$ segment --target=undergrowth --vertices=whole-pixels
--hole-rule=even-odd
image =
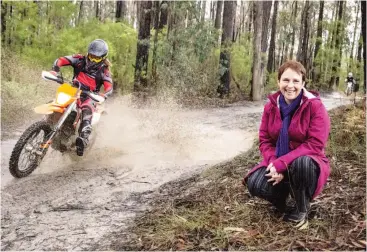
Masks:
[[[12,128],[16,128],[20,126],[25,122],[29,122],[38,116],[33,112],[33,108],[38,105],[48,102],[54,98],[58,84],[44,81],[41,76],[42,67],[36,65],[30,66],[20,62],[16,56],[8,57],[10,55],[2,55],[7,57],[7,63],[1,65],[1,116],[2,136]]]

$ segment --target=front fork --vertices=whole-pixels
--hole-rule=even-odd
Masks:
[[[70,114],[73,110],[75,110],[77,105],[77,101],[75,101],[71,103],[61,117],[55,126],[52,130],[47,140],[41,147],[41,148],[37,154],[40,155],[42,155],[52,143],[52,140],[58,132],[64,123],[66,119]]]

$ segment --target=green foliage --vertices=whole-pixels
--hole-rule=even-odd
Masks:
[[[247,40],[243,40],[242,44],[234,44],[231,49],[231,62],[232,74],[234,78],[239,84],[242,91],[249,93],[251,87],[250,82],[252,75],[251,69],[252,65],[252,46],[251,41]]]
[[[208,22],[192,22],[191,26],[184,29],[178,25],[173,28],[167,36],[167,28],[161,31],[158,36],[158,41],[156,45],[157,83],[153,83],[157,88],[158,94],[165,96],[169,95],[179,98],[198,96],[215,96],[218,85],[218,64],[219,56],[216,52],[219,35],[218,31],[214,29],[212,24]],[[190,2],[177,2],[175,5],[175,12],[178,16],[186,13],[185,9],[192,7]],[[152,35],[150,50],[150,60],[151,62],[154,45],[154,41]]]
[[[277,72],[273,72],[273,73],[268,74],[267,79],[268,77],[268,83],[265,87],[264,95],[265,93],[265,95],[269,94],[274,91],[277,91],[279,88],[277,84],[277,78],[278,74]]]
[[[2,57],[7,59],[6,64],[1,65],[2,80],[1,85],[1,121],[3,129],[14,124],[18,127],[22,122],[33,119],[36,114],[33,111],[33,107],[40,104],[45,103],[54,98],[54,95],[56,91],[57,85],[46,81],[42,81],[40,71],[34,69],[41,66],[30,65],[22,63],[18,57],[6,50],[2,50]]]
[[[28,62],[35,62],[41,65],[47,69],[50,69],[54,61],[59,57],[79,53],[86,54],[88,45],[93,39],[102,38],[109,44],[109,58],[112,64],[112,71],[113,79],[121,91],[128,92],[132,90],[134,77],[134,71],[133,64],[135,63],[136,45],[136,31],[131,27],[124,23],[114,23],[110,22],[102,23],[94,20],[83,24],[74,28],[69,28],[56,32],[54,36],[46,38],[42,37],[38,40],[34,40],[32,44],[23,48],[22,59]],[[71,77],[72,70],[65,67],[61,70],[67,73],[68,77]]]

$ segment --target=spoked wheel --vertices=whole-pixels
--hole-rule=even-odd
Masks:
[[[347,91],[346,95],[348,96],[351,95],[352,91],[352,88],[348,88]]]
[[[36,169],[45,155],[46,151],[41,152],[41,147],[44,143],[51,132],[51,128],[49,124],[45,121],[40,121],[33,124],[28,128],[25,131],[17,142],[12,152],[9,163],[9,168],[10,172],[13,176],[17,178],[26,177]]]

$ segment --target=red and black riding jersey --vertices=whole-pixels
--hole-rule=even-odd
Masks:
[[[88,89],[91,91],[95,91],[99,92],[102,83],[104,87],[105,95],[109,95],[112,94],[113,88],[113,84],[110,72],[107,66],[102,63],[101,65],[96,68],[88,71],[86,67],[86,57],[80,54],[76,54],[71,56],[64,56],[56,59],[53,66],[53,70],[58,71],[59,68],[65,66],[72,66],[74,69],[74,79],[80,82],[84,86],[82,87]]]

